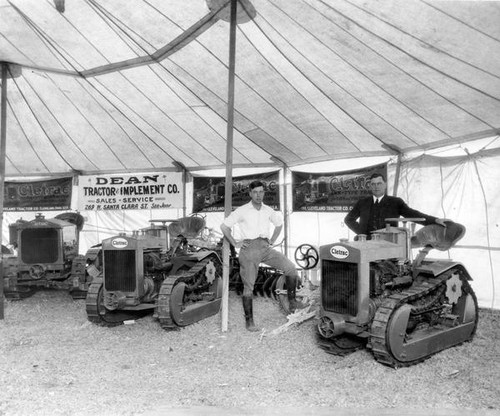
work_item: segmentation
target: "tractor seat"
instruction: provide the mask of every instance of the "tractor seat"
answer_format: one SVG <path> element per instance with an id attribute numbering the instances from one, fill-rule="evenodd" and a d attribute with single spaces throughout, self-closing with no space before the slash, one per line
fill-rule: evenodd
<path id="1" fill-rule="evenodd" d="M 412 247 L 431 247 L 444 252 L 453 246 L 462 238 L 465 233 L 465 226 L 451 221 L 446 221 L 446 227 L 436 224 L 427 225 L 416 232 L 414 236 L 411 239 Z"/>
<path id="2" fill-rule="evenodd" d="M 172 223 L 168 226 L 171 239 L 181 235 L 186 238 L 194 238 L 198 236 L 201 231 L 205 226 L 205 220 L 201 217 L 192 216 L 190 217 L 183 217 Z"/>

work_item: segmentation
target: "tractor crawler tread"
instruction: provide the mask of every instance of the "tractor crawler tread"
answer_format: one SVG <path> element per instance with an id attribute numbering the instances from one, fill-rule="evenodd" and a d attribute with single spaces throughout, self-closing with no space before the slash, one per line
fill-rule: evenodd
<path id="1" fill-rule="evenodd" d="M 111 327 L 117 326 L 123 324 L 124 321 L 137 319 L 138 315 L 137 313 L 131 312 L 124 310 L 113 312 L 103 310 L 101 314 L 99 310 L 101 301 L 100 296 L 103 285 L 103 278 L 95 278 L 88 288 L 86 300 L 86 307 L 87 317 L 89 321 L 100 326 Z"/>
<path id="2" fill-rule="evenodd" d="M 408 304 L 413 307 L 411 313 L 418 313 L 423 309 L 428 308 L 432 302 L 437 301 L 439 296 L 445 288 L 445 283 L 450 275 L 447 273 L 436 278 L 429 278 L 425 281 L 421 283 L 415 284 L 399 293 L 395 293 L 387 297 L 376 311 L 371 327 L 370 343 L 374 356 L 377 361 L 395 368 L 413 365 L 423 361 L 429 357 L 429 355 L 424 356 L 413 360 L 403 361 L 398 360 L 391 352 L 391 347 L 389 343 L 389 324 L 393 315 L 398 308 L 405 304 Z M 464 286 L 465 293 L 475 296 L 466 278 L 462 277 L 461 281 Z M 417 302 L 429 295 L 433 295 L 430 302 L 426 302 L 425 306 L 412 305 L 412 302 Z M 476 312 L 475 323 L 477 327 L 477 314 Z M 431 352 L 431 355 L 440 351 Z M 475 331 L 474 327 L 473 335 Z"/>
<path id="3" fill-rule="evenodd" d="M 216 254 L 211 254 L 196 264 L 186 272 L 185 271 L 175 275 L 168 276 L 161 285 L 158 297 L 156 310 L 155 314 L 162 328 L 166 330 L 175 330 L 180 328 L 172 318 L 172 312 L 173 308 L 177 308 L 182 309 L 183 305 L 176 305 L 172 303 L 171 295 L 176 285 L 182 282 L 187 282 L 200 281 L 204 276 L 203 272 L 205 271 L 207 265 L 211 261 L 216 265 L 217 273 L 215 273 L 220 275 L 221 267 L 220 260 Z M 200 315 L 200 320 L 204 317 Z"/>

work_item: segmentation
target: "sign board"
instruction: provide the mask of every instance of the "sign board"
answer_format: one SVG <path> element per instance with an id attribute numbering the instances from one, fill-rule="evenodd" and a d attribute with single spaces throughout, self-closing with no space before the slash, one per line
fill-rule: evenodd
<path id="1" fill-rule="evenodd" d="M 264 203 L 274 209 L 280 210 L 279 191 L 279 171 L 236 177 L 232 178 L 232 209 L 245 204 L 250 201 L 249 190 L 249 185 L 252 181 L 259 180 L 264 184 L 265 192 Z M 224 212 L 225 206 L 225 178 L 217 177 L 193 177 L 193 212 Z"/>
<path id="2" fill-rule="evenodd" d="M 387 179 L 387 164 L 381 164 L 360 169 L 340 172 L 328 173 L 318 173 L 296 172 L 292 172 L 293 202 L 293 211 L 336 212 L 349 212 L 357 201 L 362 198 L 371 195 L 369 177 L 374 173 L 381 173 Z"/>
<path id="3" fill-rule="evenodd" d="M 128 175 L 124 174 L 118 175 L 110 175 L 80 176 L 78 188 L 78 203 L 80 211 L 129 210 L 143 210 L 177 208 L 183 208 L 183 176 L 181 172 L 166 172 L 162 173 L 153 173 Z"/>
<path id="4" fill-rule="evenodd" d="M 73 177 L 68 177 L 56 179 L 19 182 L 5 182 L 4 187 L 4 211 L 37 211 L 68 210 L 71 208 L 72 186 Z"/>

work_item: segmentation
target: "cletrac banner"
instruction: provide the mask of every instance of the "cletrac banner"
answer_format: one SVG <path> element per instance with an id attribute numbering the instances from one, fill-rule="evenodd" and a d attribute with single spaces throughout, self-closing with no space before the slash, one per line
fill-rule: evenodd
<path id="1" fill-rule="evenodd" d="M 336 212 L 348 212 L 359 199 L 371 195 L 369 177 L 374 173 L 382 173 L 387 181 L 387 164 L 381 164 L 361 169 L 330 173 L 316 173 L 292 172 L 293 202 L 293 211 Z"/>
<path id="2" fill-rule="evenodd" d="M 279 189 L 279 171 L 273 171 L 273 172 L 243 176 L 235 177 L 232 178 L 232 209 L 245 204 L 250 201 L 249 190 L 249 184 L 256 179 L 264 183 L 265 195 L 263 203 L 275 209 L 280 210 Z M 225 208 L 225 178 L 215 177 L 193 177 L 193 212 L 223 212 Z"/>
<path id="3" fill-rule="evenodd" d="M 79 177 L 78 194 L 79 211 L 132 210 L 142 210 L 176 208 L 183 208 L 184 200 L 183 196 L 184 192 L 182 172 L 165 172 L 161 173 L 136 174 L 132 175 L 123 174 L 101 175 L 88 175 Z"/>
<path id="4" fill-rule="evenodd" d="M 71 208 L 72 186 L 73 177 L 67 177 L 65 178 L 21 182 L 10 182 L 6 181 L 4 184 L 4 211 L 39 211 L 68 210 Z"/>

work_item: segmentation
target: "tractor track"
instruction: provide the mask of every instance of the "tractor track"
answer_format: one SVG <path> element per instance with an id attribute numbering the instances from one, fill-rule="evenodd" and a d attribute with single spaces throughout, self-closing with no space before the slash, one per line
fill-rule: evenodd
<path id="1" fill-rule="evenodd" d="M 182 308 L 183 305 L 173 305 L 171 301 L 171 295 L 174 288 L 178 283 L 199 280 L 204 278 L 201 272 L 203 272 L 210 261 L 220 266 L 220 262 L 218 257 L 216 254 L 212 254 L 194 265 L 194 266 L 187 271 L 175 275 L 167 276 L 162 284 L 158 295 L 157 306 L 155 311 L 155 315 L 159 321 L 161 327 L 166 330 L 175 330 L 180 328 L 173 320 L 171 314 L 172 307 Z"/>
<path id="2" fill-rule="evenodd" d="M 437 295 L 441 294 L 447 280 L 452 273 L 447 273 L 439 278 L 428 278 L 422 282 L 398 293 L 394 293 L 386 298 L 376 312 L 371 325 L 371 334 L 369 343 L 373 353 L 377 361 L 395 368 L 411 366 L 427 359 L 428 355 L 417 359 L 403 362 L 397 359 L 392 355 L 390 346 L 388 340 L 388 326 L 393 315 L 398 308 L 405 304 L 412 306 L 412 313 L 419 313 L 425 308 L 419 305 L 411 305 L 411 303 L 437 292 Z M 473 292 L 466 278 L 460 273 L 462 283 L 466 293 L 473 293 Z M 426 303 L 427 308 L 438 296 L 435 295 L 431 302 Z M 477 324 L 477 314 L 476 316 L 476 326 Z"/>

